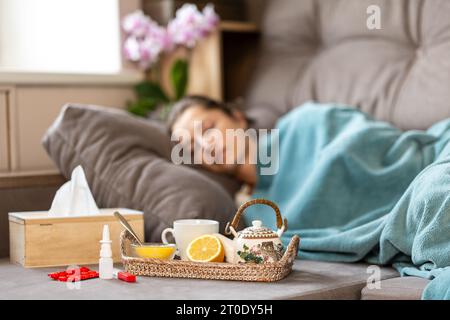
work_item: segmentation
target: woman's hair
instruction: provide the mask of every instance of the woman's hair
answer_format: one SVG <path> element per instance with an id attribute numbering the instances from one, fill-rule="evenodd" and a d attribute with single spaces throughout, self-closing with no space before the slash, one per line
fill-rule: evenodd
<path id="1" fill-rule="evenodd" d="M 201 106 L 209 110 L 213 109 L 222 111 L 227 115 L 231 117 L 233 116 L 233 111 L 240 109 L 237 104 L 231 104 L 220 102 L 210 98 L 204 96 L 196 95 L 190 95 L 183 98 L 174 104 L 168 116 L 167 121 L 167 127 L 171 133 L 172 128 L 175 123 L 184 112 L 191 107 L 196 106 Z M 252 120 L 247 119 L 248 123 Z"/>

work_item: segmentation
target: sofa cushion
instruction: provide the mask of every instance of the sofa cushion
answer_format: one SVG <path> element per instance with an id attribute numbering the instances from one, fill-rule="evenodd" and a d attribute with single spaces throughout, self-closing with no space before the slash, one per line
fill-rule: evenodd
<path id="1" fill-rule="evenodd" d="M 364 300 L 420 300 L 422 295 L 423 290 L 430 281 L 426 279 L 415 277 L 398 277 L 394 278 L 381 281 L 381 285 L 379 289 L 369 289 L 367 286 L 362 290 L 361 297 Z"/>
<path id="2" fill-rule="evenodd" d="M 162 230 L 172 224 L 174 220 L 185 218 L 205 218 L 218 220 L 223 227 L 235 212 L 235 205 L 230 193 L 219 183 L 208 176 L 186 166 L 177 166 L 170 162 L 170 141 L 165 129 L 155 122 L 148 121 L 132 116 L 125 112 L 106 108 L 91 106 L 67 105 L 63 109 L 59 117 L 48 131 L 43 141 L 44 147 L 64 176 L 68 178 L 75 167 L 81 165 L 84 169 L 94 197 L 99 207 L 126 207 L 145 211 L 145 232 L 147 241 L 158 241 Z"/>
<path id="3" fill-rule="evenodd" d="M 450 116 L 450 58 L 450 0 L 423 1 L 419 0 L 282 0 L 268 0 L 266 13 L 263 17 L 261 58 L 247 94 L 248 114 L 257 121 L 259 127 L 272 127 L 277 118 L 292 108 L 310 100 L 323 103 L 334 102 L 355 106 L 373 115 L 378 119 L 388 121 L 403 129 L 424 129 L 436 122 Z M 381 9 L 381 30 L 367 28 L 368 8 L 375 5 Z"/>

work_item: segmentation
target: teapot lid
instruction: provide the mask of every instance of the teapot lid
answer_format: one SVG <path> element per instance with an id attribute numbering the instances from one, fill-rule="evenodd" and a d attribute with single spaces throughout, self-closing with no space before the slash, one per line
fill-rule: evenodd
<path id="1" fill-rule="evenodd" d="M 263 226 L 262 225 L 262 221 L 258 220 L 254 220 L 253 222 L 252 220 L 252 226 L 245 229 L 239 232 L 239 236 L 245 239 L 252 239 L 271 238 L 279 238 L 277 234 L 272 230 Z"/>

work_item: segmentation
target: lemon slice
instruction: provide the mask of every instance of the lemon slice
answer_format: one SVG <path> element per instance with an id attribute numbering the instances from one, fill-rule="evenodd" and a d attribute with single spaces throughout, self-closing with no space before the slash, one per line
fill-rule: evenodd
<path id="1" fill-rule="evenodd" d="M 190 261 L 197 262 L 223 262 L 225 257 L 224 250 L 223 246 L 221 242 L 216 236 L 210 235 L 203 235 L 193 240 L 189 245 L 186 251 L 188 257 Z"/>

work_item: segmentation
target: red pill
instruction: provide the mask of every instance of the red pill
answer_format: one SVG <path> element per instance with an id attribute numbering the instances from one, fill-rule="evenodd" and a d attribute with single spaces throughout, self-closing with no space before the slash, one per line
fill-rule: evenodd
<path id="1" fill-rule="evenodd" d="M 123 281 L 128 282 L 136 282 L 136 276 L 127 272 L 118 272 L 117 274 L 117 278 Z"/>
<path id="2" fill-rule="evenodd" d="M 59 277 L 59 273 L 52 273 L 48 275 L 48 276 L 54 280 L 57 280 Z"/>
<path id="3" fill-rule="evenodd" d="M 49 273 L 48 275 L 51 279 L 56 280 L 63 282 L 74 282 L 91 279 L 99 277 L 99 273 L 86 267 L 82 267 L 78 268 L 74 268 L 68 269 L 64 271 Z"/>

